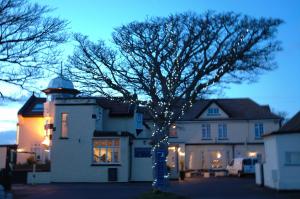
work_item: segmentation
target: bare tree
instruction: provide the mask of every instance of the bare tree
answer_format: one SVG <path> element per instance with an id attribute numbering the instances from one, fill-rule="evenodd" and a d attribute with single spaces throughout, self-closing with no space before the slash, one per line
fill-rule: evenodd
<path id="1" fill-rule="evenodd" d="M 66 41 L 66 35 L 64 31 L 67 24 L 65 21 L 47 16 L 47 14 L 51 11 L 48 7 L 35 4 L 31 4 L 25 0 L 0 0 L 0 82 L 2 87 L 6 84 L 11 84 L 23 87 L 26 87 L 26 83 L 34 79 L 39 78 L 42 73 L 41 68 L 46 68 L 55 62 L 56 51 L 55 50 L 58 44 L 60 44 Z"/>
<path id="2" fill-rule="evenodd" d="M 220 14 L 212 12 L 208 12 L 202 15 L 187 13 L 148 19 L 143 22 L 133 22 L 115 29 L 112 42 L 109 47 L 102 41 L 95 43 L 91 41 L 85 36 L 76 33 L 75 39 L 78 43 L 75 52 L 69 59 L 70 72 L 74 80 L 80 83 L 82 90 L 90 94 L 100 94 L 107 97 L 122 96 L 125 100 L 133 102 L 135 99 L 133 93 L 137 94 L 147 108 L 154 124 L 153 137 L 153 164 L 154 179 L 153 186 L 159 189 L 166 184 L 167 176 L 165 162 L 158 160 L 158 155 L 167 154 L 168 138 L 168 129 L 171 124 L 179 119 L 192 105 L 199 97 L 208 92 L 210 87 L 220 83 L 252 81 L 262 72 L 271 70 L 275 68 L 274 57 L 274 52 L 280 50 L 280 44 L 275 38 L 278 26 L 283 22 L 278 19 L 254 18 L 230 12 Z"/>

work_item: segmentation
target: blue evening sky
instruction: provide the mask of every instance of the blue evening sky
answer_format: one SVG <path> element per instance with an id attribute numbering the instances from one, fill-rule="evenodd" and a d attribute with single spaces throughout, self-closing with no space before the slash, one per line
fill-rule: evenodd
<path id="1" fill-rule="evenodd" d="M 65 0 L 36 0 L 34 1 L 44 5 L 48 5 L 56 10 L 50 14 L 57 16 L 70 22 L 69 27 L 71 32 L 79 32 L 83 34 L 88 35 L 91 40 L 96 41 L 102 39 L 109 41 L 114 28 L 135 20 L 141 21 L 148 17 L 155 16 L 168 16 L 169 14 L 190 11 L 201 13 L 207 10 L 214 10 L 219 12 L 228 11 L 232 11 L 256 17 L 271 17 L 283 19 L 285 22 L 279 29 L 278 37 L 282 42 L 283 51 L 277 53 L 276 60 L 279 66 L 277 70 L 261 75 L 257 83 L 237 85 L 230 85 L 230 88 L 224 90 L 220 97 L 249 97 L 261 104 L 268 104 L 277 111 L 286 111 L 290 117 L 300 110 L 300 68 L 298 59 L 300 58 L 300 0 L 193 0 L 128 0 L 124 1 L 120 0 L 87 0 L 83 1 Z M 17 111 L 22 105 L 22 103 L 9 103 L 4 106 L 0 104 L 0 144 L 14 142 L 14 134 L 17 115 Z M 65 53 L 64 60 L 72 51 L 72 44 L 70 43 L 65 46 Z"/>

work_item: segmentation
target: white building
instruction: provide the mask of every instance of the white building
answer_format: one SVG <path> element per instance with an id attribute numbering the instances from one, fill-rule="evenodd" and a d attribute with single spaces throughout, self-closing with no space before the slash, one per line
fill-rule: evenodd
<path id="1" fill-rule="evenodd" d="M 32 151 L 42 164 L 47 159 L 51 159 L 51 171 L 40 175 L 44 182 L 99 182 L 116 181 L 120 182 L 137 181 L 152 181 L 152 167 L 150 137 L 152 133 L 151 121 L 145 109 L 138 108 L 134 105 L 112 101 L 99 97 L 75 97 L 78 92 L 70 81 L 61 77 L 57 77 L 50 82 L 48 88 L 44 90 L 47 96 L 47 100 L 32 96 L 19 112 L 19 126 L 18 137 L 19 151 Z M 256 156 L 264 158 L 264 149 L 262 135 L 266 132 L 276 131 L 279 127 L 281 118 L 271 113 L 269 107 L 259 105 L 249 99 L 218 99 L 214 100 L 199 100 L 185 115 L 182 120 L 178 121 L 170 129 L 170 144 L 168 162 L 172 176 L 176 178 L 180 170 L 225 169 L 226 165 L 233 157 L 246 156 Z M 18 157 L 18 163 L 25 163 L 24 159 Z M 39 109 L 38 113 L 32 117 L 35 109 Z"/>
<path id="2" fill-rule="evenodd" d="M 264 165 L 264 182 L 265 186 L 275 189 L 280 190 L 300 190 L 300 111 L 294 117 L 281 128 L 277 131 L 271 133 L 264 136 L 265 149 L 266 153 L 266 162 Z"/>

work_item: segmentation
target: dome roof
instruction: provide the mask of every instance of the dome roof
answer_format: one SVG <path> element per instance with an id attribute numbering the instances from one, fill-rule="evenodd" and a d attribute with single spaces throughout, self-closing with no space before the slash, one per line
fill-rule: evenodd
<path id="1" fill-rule="evenodd" d="M 61 76 L 59 76 L 55 78 L 50 81 L 48 85 L 48 88 L 56 89 L 60 88 L 61 90 L 61 88 L 66 89 L 74 89 L 74 87 L 73 83 L 69 80 Z"/>

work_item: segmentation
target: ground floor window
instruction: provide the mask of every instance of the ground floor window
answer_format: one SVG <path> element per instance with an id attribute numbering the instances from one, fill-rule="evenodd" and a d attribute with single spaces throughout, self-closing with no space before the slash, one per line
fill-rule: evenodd
<path id="1" fill-rule="evenodd" d="M 93 140 L 93 163 L 100 164 L 108 164 L 119 163 L 120 161 L 120 139 L 118 138 L 112 138 L 108 139 L 108 138 L 103 139 L 98 138 Z"/>
<path id="2" fill-rule="evenodd" d="M 211 153 L 211 168 L 214 169 L 218 169 L 222 168 L 223 165 L 222 160 L 223 160 L 222 155 L 220 151 L 214 151 L 212 152 Z"/>
<path id="3" fill-rule="evenodd" d="M 300 165 L 300 152 L 285 152 L 285 164 L 288 165 Z"/>

